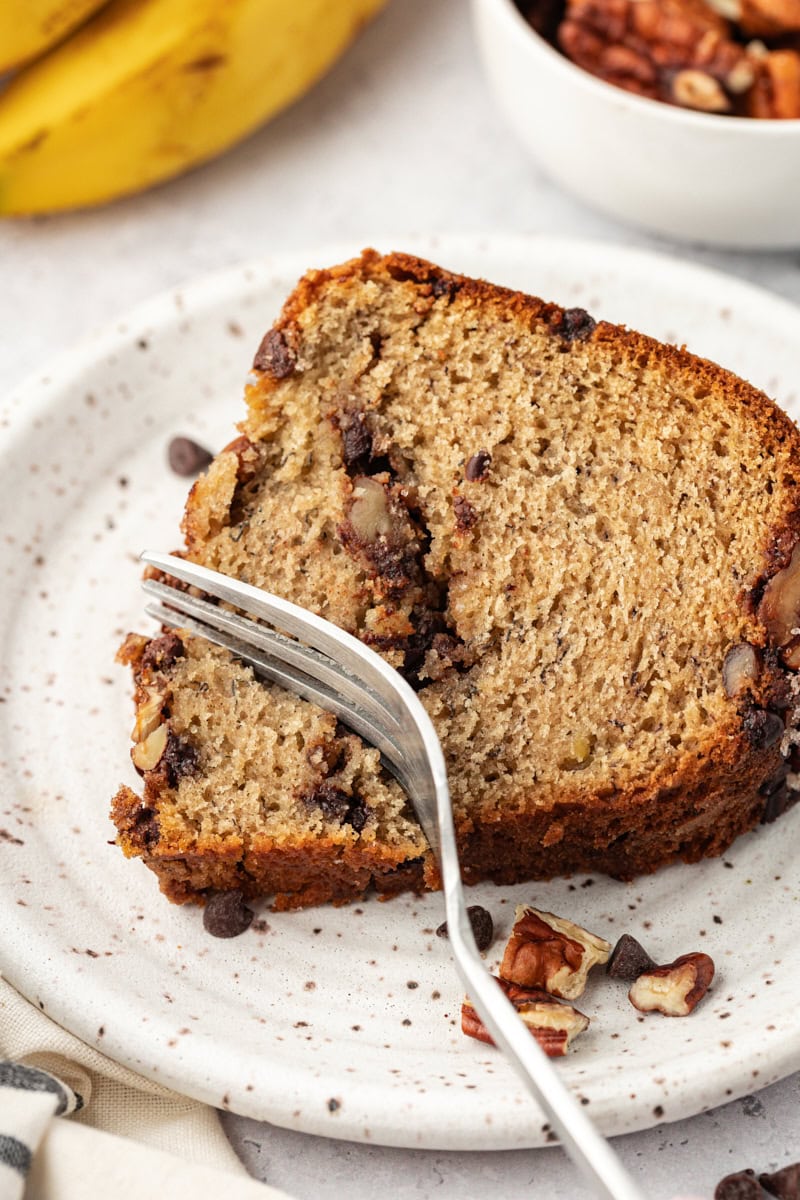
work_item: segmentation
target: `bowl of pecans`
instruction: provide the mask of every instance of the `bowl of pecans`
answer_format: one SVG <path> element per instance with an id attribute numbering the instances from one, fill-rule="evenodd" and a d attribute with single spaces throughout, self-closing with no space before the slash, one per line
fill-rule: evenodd
<path id="1" fill-rule="evenodd" d="M 737 247 L 784 247 L 800 245 L 800 0 L 472 0 L 477 37 L 490 83 L 511 125 L 548 173 L 585 202 L 613 216 L 667 236 Z"/>

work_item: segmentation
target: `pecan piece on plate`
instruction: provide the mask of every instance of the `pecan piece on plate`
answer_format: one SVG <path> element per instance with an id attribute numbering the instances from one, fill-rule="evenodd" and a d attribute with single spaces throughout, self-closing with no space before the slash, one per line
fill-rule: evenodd
<path id="1" fill-rule="evenodd" d="M 714 1200 L 763 1200 L 763 1193 L 752 1169 L 748 1169 L 729 1174 L 718 1183 L 714 1193 Z"/>
<path id="2" fill-rule="evenodd" d="M 728 22 L 700 0 L 568 0 L 566 15 L 558 30 L 559 46 L 573 62 L 607 82 L 646 97 L 705 111 L 730 112 L 734 106 L 733 98 L 749 90 L 756 71 L 745 48 L 732 40 Z"/>
<path id="3" fill-rule="evenodd" d="M 588 1018 L 570 1005 L 559 1002 L 542 990 L 522 988 L 498 978 L 498 983 L 539 1045 L 549 1057 L 559 1057 L 565 1055 L 573 1039 L 587 1028 L 590 1022 Z M 495 1043 L 469 999 L 465 998 L 461 1012 L 463 1033 L 491 1045 Z"/>
<path id="4" fill-rule="evenodd" d="M 705 995 L 714 975 L 714 962 L 707 954 L 694 952 L 679 957 L 672 963 L 652 968 L 638 976 L 627 994 L 633 1006 L 642 1012 L 658 1011 L 666 1016 L 676 1017 L 689 1015 Z"/>
<path id="5" fill-rule="evenodd" d="M 503 979 L 523 987 L 541 989 L 554 996 L 572 1000 L 581 995 L 585 987 L 589 970 L 595 965 L 607 962 L 611 951 L 611 944 L 568 920 L 526 906 L 518 906 L 515 915 L 515 923 L 506 946 L 499 973 Z"/>
<path id="6" fill-rule="evenodd" d="M 798 1200 L 800 1196 L 800 1162 L 796 1162 L 770 1174 L 761 1174 L 758 1179 L 761 1185 L 769 1195 L 775 1197 L 779 1200 Z"/>

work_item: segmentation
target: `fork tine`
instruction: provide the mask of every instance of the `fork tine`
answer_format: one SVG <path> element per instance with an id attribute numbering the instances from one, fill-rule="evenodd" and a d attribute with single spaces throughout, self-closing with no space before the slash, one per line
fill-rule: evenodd
<path id="1" fill-rule="evenodd" d="M 142 582 L 143 590 L 163 605 L 183 615 L 192 617 L 207 625 L 230 634 L 246 647 L 253 647 L 266 652 L 270 659 L 276 659 L 302 672 L 311 679 L 324 683 L 332 696 L 341 696 L 353 706 L 361 710 L 395 740 L 400 733 L 400 727 L 394 714 L 380 696 L 346 671 L 327 655 L 294 641 L 255 621 L 159 582 L 147 579 Z"/>
<path id="2" fill-rule="evenodd" d="M 148 603 L 146 613 L 162 624 L 188 631 L 228 650 L 254 667 L 258 674 L 331 712 L 378 750 L 395 775 L 400 771 L 404 776 L 402 754 L 389 734 L 361 708 L 346 700 L 318 680 L 267 652 L 263 653 L 248 643 L 223 630 L 158 603 Z"/>
<path id="3" fill-rule="evenodd" d="M 266 621 L 328 656 L 364 681 L 376 694 L 389 703 L 402 728 L 409 727 L 407 707 L 398 697 L 397 680 L 407 687 L 391 666 L 354 637 L 313 613 L 281 598 L 241 581 L 172 555 L 146 551 L 139 557 L 141 561 L 238 608 L 249 615 Z"/>

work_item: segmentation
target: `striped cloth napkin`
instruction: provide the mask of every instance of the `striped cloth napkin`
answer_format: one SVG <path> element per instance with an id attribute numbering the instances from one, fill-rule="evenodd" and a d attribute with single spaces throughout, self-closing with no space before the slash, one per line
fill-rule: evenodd
<path id="1" fill-rule="evenodd" d="M 0 1200 L 91 1200 L 114 1195 L 133 1200 L 156 1195 L 174 1200 L 260 1200 L 290 1200 L 285 1194 L 251 1179 L 229 1145 L 214 1109 L 173 1092 L 126 1069 L 66 1032 L 21 996 L 8 982 L 0 978 Z"/>

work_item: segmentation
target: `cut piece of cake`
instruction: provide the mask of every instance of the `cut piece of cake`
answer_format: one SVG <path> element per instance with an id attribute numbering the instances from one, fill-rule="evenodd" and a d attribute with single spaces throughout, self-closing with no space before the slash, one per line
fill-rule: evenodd
<path id="1" fill-rule="evenodd" d="M 625 879 L 673 860 L 720 854 L 734 837 L 790 805 L 800 638 L 800 434 L 765 395 L 711 363 L 573 310 L 455 275 L 407 255 L 367 253 L 351 263 L 305 276 L 256 354 L 240 436 L 221 452 L 191 490 L 183 523 L 187 557 L 302 604 L 358 636 L 388 659 L 416 688 L 443 741 L 465 879 L 510 882 L 577 871 L 602 871 Z M 273 896 L 281 908 L 437 884 L 435 865 L 404 794 L 381 767 L 378 754 L 323 711 L 256 678 L 247 666 L 200 640 L 172 633 L 153 639 L 129 636 L 121 655 L 135 669 L 137 713 L 133 759 L 144 779 L 143 798 L 123 786 L 112 805 L 120 846 L 155 870 L 168 897 L 181 903 L 223 888 Z"/>

